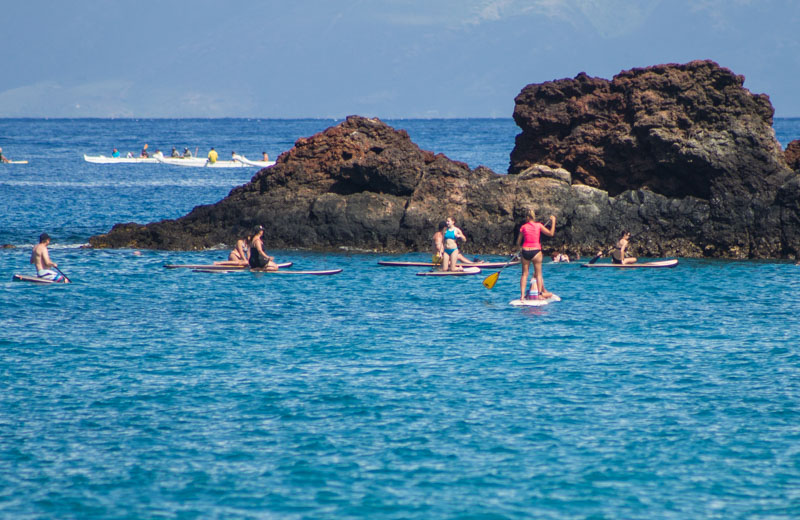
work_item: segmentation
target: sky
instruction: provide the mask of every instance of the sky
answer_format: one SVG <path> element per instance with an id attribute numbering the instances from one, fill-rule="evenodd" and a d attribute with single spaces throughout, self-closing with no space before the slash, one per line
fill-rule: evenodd
<path id="1" fill-rule="evenodd" d="M 777 117 L 800 117 L 800 0 L 182 0 L 2 0 L 0 41 L 0 117 L 134 117 L 342 118 L 353 114 L 386 119 L 411 118 L 512 117 L 515 96 L 528 84 L 575 77 L 578 73 L 609 79 L 623 70 L 665 63 L 685 63 L 695 59 L 710 59 L 744 77 L 748 90 L 769 95 Z"/>

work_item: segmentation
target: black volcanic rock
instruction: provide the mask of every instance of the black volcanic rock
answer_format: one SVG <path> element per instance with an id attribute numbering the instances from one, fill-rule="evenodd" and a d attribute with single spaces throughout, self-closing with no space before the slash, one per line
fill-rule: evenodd
<path id="1" fill-rule="evenodd" d="M 767 96 L 754 96 L 742 88 L 742 79 L 710 62 L 693 62 L 686 65 L 666 65 L 621 73 L 611 82 L 584 76 L 526 87 L 517 99 L 515 118 L 522 129 L 511 157 L 513 175 L 497 174 L 484 167 L 475 168 L 419 148 L 403 130 L 395 130 L 379 120 L 355 116 L 316 135 L 298 140 L 292 149 L 280 155 L 275 166 L 263 170 L 215 205 L 199 206 L 180 219 L 147 224 L 118 224 L 107 234 L 90 238 L 92 247 L 130 247 L 189 250 L 229 244 L 257 224 L 265 225 L 267 247 L 328 250 L 342 247 L 386 251 L 429 250 L 436 223 L 450 214 L 470 239 L 464 247 L 466 253 L 509 253 L 527 208 L 534 207 L 541 221 L 552 213 L 559 219 L 555 237 L 544 241 L 545 250 L 566 249 L 569 253 L 592 254 L 616 240 L 623 228 L 637 234 L 631 253 L 638 256 L 732 257 L 800 257 L 800 180 L 789 168 L 771 127 L 772 109 Z"/>
<path id="2" fill-rule="evenodd" d="M 673 198 L 697 197 L 709 203 L 709 230 L 704 234 L 705 250 L 712 254 L 731 257 L 778 256 L 786 249 L 795 251 L 798 245 L 782 244 L 784 208 L 775 205 L 787 204 L 785 198 L 777 199 L 778 190 L 794 177 L 775 138 L 772 126 L 773 109 L 766 95 L 754 95 L 743 87 L 744 78 L 710 61 L 696 61 L 683 65 L 662 65 L 622 72 L 609 81 L 580 74 L 575 78 L 526 86 L 517 97 L 514 118 L 522 130 L 512 151 L 510 173 L 519 173 L 537 162 L 573 171 L 573 181 L 606 190 L 613 196 L 628 190 L 645 189 Z"/>

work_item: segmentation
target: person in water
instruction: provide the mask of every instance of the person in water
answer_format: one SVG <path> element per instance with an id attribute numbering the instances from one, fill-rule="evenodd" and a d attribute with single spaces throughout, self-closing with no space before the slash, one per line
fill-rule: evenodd
<path id="1" fill-rule="evenodd" d="M 234 263 L 241 265 L 248 265 L 250 257 L 250 243 L 254 235 L 248 234 L 243 238 L 238 239 L 234 248 L 229 255 L 227 264 Z"/>
<path id="2" fill-rule="evenodd" d="M 520 299 L 525 299 L 526 286 L 529 273 L 530 264 L 533 263 L 534 267 L 534 274 L 541 299 L 548 298 L 553 295 L 545 289 L 542 272 L 542 264 L 543 254 L 541 249 L 540 234 L 543 233 L 548 236 L 553 237 L 557 218 L 553 215 L 550 216 L 550 227 L 548 228 L 544 225 L 535 221 L 535 212 L 531 207 L 528 211 L 526 223 L 521 226 L 517 242 L 517 246 L 521 248 L 520 253 L 522 267 L 521 282 L 520 280 L 521 295 Z"/>
<path id="3" fill-rule="evenodd" d="M 451 216 L 446 219 L 446 227 L 443 234 L 444 244 L 444 255 L 442 265 L 442 270 L 447 271 L 456 271 L 462 269 L 457 264 L 459 256 L 458 244 L 457 240 L 460 239 L 466 242 L 466 237 L 460 229 L 454 225 L 454 220 Z"/>
<path id="4" fill-rule="evenodd" d="M 622 236 L 617 243 L 611 254 L 612 263 L 617 264 L 631 264 L 637 262 L 637 257 L 625 257 L 631 234 L 627 231 L 623 231 Z"/>
<path id="5" fill-rule="evenodd" d="M 39 243 L 33 249 L 30 261 L 36 268 L 38 277 L 57 282 L 64 281 L 64 275 L 50 268 L 57 268 L 57 264 L 50 259 L 48 250 L 48 246 L 51 239 L 47 233 L 42 233 L 39 238 Z"/>
<path id="6" fill-rule="evenodd" d="M 446 221 L 441 221 L 438 225 L 437 230 L 432 237 L 433 243 L 434 253 L 432 257 L 432 262 L 435 264 L 442 264 L 445 255 L 444 248 L 444 231 L 447 227 Z"/>
<path id="7" fill-rule="evenodd" d="M 149 144 L 145 143 L 141 152 L 140 155 L 141 158 L 148 158 L 149 156 L 149 154 L 147 150 L 148 149 L 148 145 Z"/>
<path id="8" fill-rule="evenodd" d="M 215 164 L 217 162 L 218 158 L 218 154 L 213 147 L 212 147 L 208 154 L 207 158 L 209 163 L 211 164 Z"/>
<path id="9" fill-rule="evenodd" d="M 263 239 L 264 229 L 262 226 L 258 226 L 250 243 L 249 254 L 249 264 L 252 269 L 262 269 L 270 271 L 278 270 L 278 266 L 274 261 L 274 257 L 269 256 L 264 252 L 263 245 Z"/>

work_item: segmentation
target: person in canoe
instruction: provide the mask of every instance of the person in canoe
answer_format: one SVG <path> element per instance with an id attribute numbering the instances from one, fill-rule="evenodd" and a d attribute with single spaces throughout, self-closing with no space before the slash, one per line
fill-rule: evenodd
<path id="1" fill-rule="evenodd" d="M 214 164 L 217 162 L 218 158 L 218 154 L 213 147 L 212 147 L 208 154 L 207 159 L 209 164 Z"/>
<path id="2" fill-rule="evenodd" d="M 141 152 L 140 155 L 141 158 L 148 158 L 149 156 L 148 148 L 148 144 L 146 143 L 145 143 Z"/>
<path id="3" fill-rule="evenodd" d="M 184 148 L 184 152 L 183 153 L 182 158 L 191 158 L 193 157 L 191 152 L 188 148 Z"/>
<path id="4" fill-rule="evenodd" d="M 268 152 L 262 152 L 262 161 L 267 162 L 269 161 L 269 157 L 267 153 Z"/>
<path id="5" fill-rule="evenodd" d="M 278 266 L 274 261 L 274 257 L 269 256 L 264 252 L 263 245 L 263 240 L 264 228 L 259 225 L 255 231 L 252 239 L 250 243 L 249 254 L 249 264 L 252 269 L 262 269 L 270 271 L 278 270 Z"/>
<path id="6" fill-rule="evenodd" d="M 242 265 L 249 265 L 250 253 L 250 244 L 254 235 L 249 233 L 243 238 L 238 239 L 234 248 L 230 253 L 227 261 L 220 263 L 231 265 L 229 264 Z"/>
<path id="7" fill-rule="evenodd" d="M 115 158 L 119 158 L 120 157 L 120 153 L 117 148 L 113 148 L 113 150 L 111 156 L 111 157 Z"/>
<path id="8" fill-rule="evenodd" d="M 520 284 L 521 292 L 520 299 L 525 299 L 526 287 L 531 262 L 534 267 L 534 276 L 537 282 L 540 297 L 544 299 L 551 297 L 552 293 L 546 291 L 543 280 L 542 267 L 543 254 L 541 248 L 540 237 L 541 233 L 551 237 L 555 234 L 556 216 L 550 215 L 550 228 L 536 221 L 535 210 L 531 208 L 528 212 L 525 223 L 520 227 L 517 245 L 520 249 L 520 255 L 522 266 L 522 271 Z"/>
<path id="9" fill-rule="evenodd" d="M 458 244 L 457 240 L 460 239 L 466 242 L 466 238 L 462 230 L 455 226 L 453 217 L 446 218 L 446 227 L 443 234 L 444 244 L 444 255 L 442 265 L 442 270 L 447 271 L 454 271 L 461 270 L 461 267 L 457 265 L 459 254 Z"/>
<path id="10" fill-rule="evenodd" d="M 617 243 L 611 254 L 612 263 L 617 264 L 631 264 L 637 262 L 637 258 L 626 256 L 627 247 L 628 247 L 631 234 L 627 230 L 623 232 L 622 236 Z"/>
<path id="11" fill-rule="evenodd" d="M 47 233 L 42 233 L 39 238 L 39 242 L 33 249 L 30 261 L 36 268 L 38 277 L 57 282 L 64 281 L 64 275 L 50 268 L 57 268 L 57 264 L 50 259 L 48 249 L 51 239 Z"/>
<path id="12" fill-rule="evenodd" d="M 180 158 L 180 155 L 175 147 L 173 145 L 171 152 L 171 158 Z"/>

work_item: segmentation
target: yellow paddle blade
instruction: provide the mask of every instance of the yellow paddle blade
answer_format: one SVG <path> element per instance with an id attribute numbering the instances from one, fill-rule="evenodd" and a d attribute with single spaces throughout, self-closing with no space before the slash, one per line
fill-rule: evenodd
<path id="1" fill-rule="evenodd" d="M 492 289 L 493 287 L 496 283 L 499 277 L 500 272 L 499 271 L 490 275 L 484 279 L 483 284 L 487 289 Z"/>

